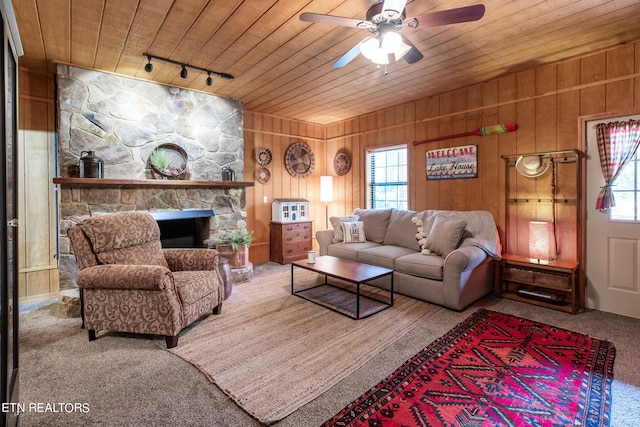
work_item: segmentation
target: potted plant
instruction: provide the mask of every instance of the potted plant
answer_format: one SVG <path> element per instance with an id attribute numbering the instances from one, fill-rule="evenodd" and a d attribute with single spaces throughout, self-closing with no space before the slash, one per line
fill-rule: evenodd
<path id="1" fill-rule="evenodd" d="M 231 268 L 241 268 L 249 266 L 249 247 L 254 238 L 253 231 L 249 231 L 245 229 L 239 229 L 224 233 L 218 238 L 204 240 L 206 244 L 214 247 L 219 252 L 221 256 L 227 259 Z"/>

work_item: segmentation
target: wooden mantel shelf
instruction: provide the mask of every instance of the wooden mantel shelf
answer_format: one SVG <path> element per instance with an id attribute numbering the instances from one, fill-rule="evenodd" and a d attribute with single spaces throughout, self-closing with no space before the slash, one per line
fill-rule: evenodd
<path id="1" fill-rule="evenodd" d="M 199 187 L 222 188 L 229 188 L 250 187 L 254 186 L 254 182 L 220 181 L 206 181 L 184 180 L 174 180 L 120 179 L 88 178 L 70 178 L 58 177 L 53 179 L 53 183 L 62 185 L 73 186 L 138 186 L 161 187 Z"/>

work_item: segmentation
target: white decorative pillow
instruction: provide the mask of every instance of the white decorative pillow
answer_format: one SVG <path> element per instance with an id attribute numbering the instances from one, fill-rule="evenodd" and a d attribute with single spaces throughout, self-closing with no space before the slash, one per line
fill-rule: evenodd
<path id="1" fill-rule="evenodd" d="M 443 216 L 437 216 L 435 220 L 424 245 L 422 253 L 427 254 L 434 253 L 444 258 L 451 252 L 457 248 L 464 233 L 468 222 L 461 220 L 448 220 Z"/>
<path id="2" fill-rule="evenodd" d="M 352 222 L 360 220 L 358 215 L 351 215 L 353 216 L 348 216 L 330 217 L 330 222 L 334 229 L 333 232 L 333 236 L 332 243 L 339 243 L 344 241 L 343 231 L 342 224 L 344 222 Z"/>
<path id="3" fill-rule="evenodd" d="M 353 222 L 343 222 L 342 224 L 344 240 L 345 243 L 362 243 L 366 242 L 364 230 L 364 223 L 361 221 L 357 221 Z"/>

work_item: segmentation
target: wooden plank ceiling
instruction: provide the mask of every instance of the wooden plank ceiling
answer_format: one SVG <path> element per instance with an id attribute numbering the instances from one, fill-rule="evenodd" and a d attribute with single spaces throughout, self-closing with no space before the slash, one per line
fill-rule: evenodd
<path id="1" fill-rule="evenodd" d="M 33 71 L 54 73 L 56 61 L 241 99 L 248 110 L 321 124 L 328 124 L 420 98 L 475 84 L 489 79 L 623 43 L 640 39 L 640 2 L 636 0 L 431 0 L 409 0 L 406 7 L 407 16 L 483 3 L 487 12 L 480 21 L 416 30 L 401 30 L 424 55 L 424 59 L 411 65 L 402 60 L 379 69 L 360 55 L 345 67 L 335 70 L 331 64 L 369 34 L 368 30 L 302 22 L 298 18 L 303 11 L 364 19 L 367 10 L 377 0 L 12 0 L 25 53 L 19 65 Z M 215 78 L 212 88 L 205 85 L 206 75 L 191 69 L 187 79 L 179 78 L 180 66 L 154 61 L 152 73 L 145 72 L 144 52 L 178 62 L 234 75 L 234 80 Z"/>

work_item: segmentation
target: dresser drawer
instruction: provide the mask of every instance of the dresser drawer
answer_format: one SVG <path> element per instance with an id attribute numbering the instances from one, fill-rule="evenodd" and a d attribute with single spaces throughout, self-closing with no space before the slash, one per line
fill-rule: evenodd
<path id="1" fill-rule="evenodd" d="M 534 272 L 530 270 L 526 270 L 515 267 L 507 266 L 502 269 L 502 278 L 505 280 L 515 281 L 520 282 L 532 284 L 534 283 Z"/>
<path id="2" fill-rule="evenodd" d="M 297 224 L 287 224 L 282 226 L 282 228 L 284 235 L 289 235 L 289 234 L 305 232 L 310 232 L 311 230 L 311 225 L 308 223 L 301 223 Z"/>
<path id="3" fill-rule="evenodd" d="M 310 239 L 311 235 L 310 231 L 304 230 L 300 230 L 302 231 L 294 231 L 285 233 L 283 237 L 283 244 L 285 244 L 289 242 L 308 241 Z"/>
<path id="4" fill-rule="evenodd" d="M 285 256 L 290 256 L 294 254 L 303 254 L 306 256 L 308 251 L 311 250 L 311 242 L 302 242 L 298 243 L 293 243 L 284 245 L 284 251 Z"/>
<path id="5" fill-rule="evenodd" d="M 550 288 L 568 290 L 572 288 L 572 284 L 571 277 L 565 274 L 557 274 L 542 272 L 534 272 L 534 284 L 542 287 Z"/>

